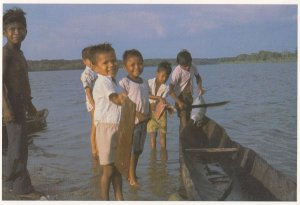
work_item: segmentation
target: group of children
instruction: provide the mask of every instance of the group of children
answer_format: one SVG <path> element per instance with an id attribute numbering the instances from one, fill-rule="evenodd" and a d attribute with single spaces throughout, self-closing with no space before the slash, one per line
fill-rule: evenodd
<path id="1" fill-rule="evenodd" d="M 161 149 L 166 148 L 167 118 L 167 103 L 165 98 L 169 95 L 174 99 L 180 121 L 180 130 L 184 127 L 189 119 L 190 108 L 193 98 L 193 76 L 195 76 L 197 81 L 199 95 L 203 94 L 201 77 L 197 71 L 196 67 L 192 65 L 192 59 L 191 55 L 187 50 L 183 50 L 178 53 L 177 58 L 178 65 L 172 73 L 171 63 L 163 61 L 158 64 L 156 73 L 156 77 L 147 81 L 141 77 L 144 68 L 142 55 L 137 49 L 126 50 L 123 55 L 123 66 L 127 73 L 127 76 L 123 78 L 117 83 L 115 79 L 118 71 L 118 65 L 115 51 L 110 44 L 104 43 L 85 48 L 82 52 L 83 63 L 87 66 L 81 76 L 81 80 L 86 93 L 87 109 L 90 113 L 92 122 L 90 136 L 92 152 L 93 157 L 98 157 L 103 169 L 100 181 L 101 187 L 101 198 L 104 200 L 109 200 L 109 188 L 112 183 L 116 200 L 123 200 L 122 187 L 122 178 L 120 173 L 114 165 L 115 154 L 117 147 L 118 136 L 116 134 L 121 114 L 121 106 L 127 97 L 136 104 L 136 108 L 135 125 L 134 130 L 128 181 L 131 186 L 138 186 L 136 173 L 136 169 L 140 155 L 143 151 L 147 133 L 148 132 L 151 139 L 151 147 L 155 150 L 157 133 L 159 130 Z M 155 114 L 159 103 L 165 106 L 162 114 L 158 118 Z M 166 82 L 171 74 L 171 79 L 170 84 L 166 86 Z"/>

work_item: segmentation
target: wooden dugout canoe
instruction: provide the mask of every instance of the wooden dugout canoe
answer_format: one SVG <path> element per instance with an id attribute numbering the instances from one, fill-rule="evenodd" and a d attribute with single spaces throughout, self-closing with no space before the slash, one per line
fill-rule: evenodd
<path id="1" fill-rule="evenodd" d="M 205 116 L 201 126 L 197 126 L 190 122 L 182 131 L 180 135 L 180 169 L 182 181 L 186 191 L 187 196 L 189 200 L 218 201 L 216 200 L 241 201 L 297 201 L 297 184 L 288 177 L 268 164 L 268 162 L 261 157 L 253 150 L 243 146 L 236 142 L 231 140 L 224 128 Z"/>

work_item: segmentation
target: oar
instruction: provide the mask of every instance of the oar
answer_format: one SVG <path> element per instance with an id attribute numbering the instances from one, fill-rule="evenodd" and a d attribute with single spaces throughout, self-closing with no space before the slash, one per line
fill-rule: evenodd
<path id="1" fill-rule="evenodd" d="M 192 105 L 191 108 L 197 108 L 204 107 L 208 107 L 221 106 L 226 104 L 231 101 L 221 101 L 223 102 L 212 103 L 202 104 L 196 105 Z"/>

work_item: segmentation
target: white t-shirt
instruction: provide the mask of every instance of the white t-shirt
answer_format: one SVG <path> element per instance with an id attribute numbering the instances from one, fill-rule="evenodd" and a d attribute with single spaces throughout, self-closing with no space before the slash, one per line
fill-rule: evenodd
<path id="1" fill-rule="evenodd" d="M 192 87 L 191 92 L 193 92 L 193 76 L 195 76 L 199 74 L 197 69 L 193 64 L 191 67 L 189 71 L 187 71 L 181 68 L 179 64 L 178 66 L 176 66 L 171 75 L 171 79 L 170 84 L 173 84 L 174 86 L 174 91 L 177 96 L 181 93 L 189 82 L 191 79 L 191 85 Z"/>
<path id="2" fill-rule="evenodd" d="M 120 120 L 121 110 L 121 106 L 119 106 L 109 100 L 109 96 L 113 93 L 118 93 L 118 88 L 117 84 L 113 81 L 111 77 L 98 74 L 98 78 L 95 83 L 95 85 L 93 91 L 93 95 L 95 103 L 94 122 L 96 126 L 99 123 L 109 123 L 118 124 Z"/>
<path id="3" fill-rule="evenodd" d="M 156 94 L 155 95 L 156 84 L 155 79 L 157 78 L 153 78 L 148 80 L 148 84 L 150 89 L 150 93 L 155 96 L 159 96 L 164 98 L 168 95 L 169 91 L 169 86 L 165 84 L 161 84 Z M 155 100 L 149 99 L 150 104 L 155 102 Z"/>
<path id="4" fill-rule="evenodd" d="M 93 89 L 95 81 L 96 81 L 97 77 L 97 73 L 93 71 L 90 67 L 86 66 L 85 70 L 83 71 L 81 75 L 81 80 L 83 85 L 84 91 L 88 87 L 92 89 Z M 90 102 L 86 94 L 86 101 L 87 111 L 90 112 L 93 108 L 93 107 Z"/>
<path id="5" fill-rule="evenodd" d="M 132 80 L 127 77 L 125 77 L 119 81 L 119 83 L 120 85 L 127 94 L 130 100 L 132 100 L 136 105 L 136 111 L 146 114 L 150 113 L 149 112 L 149 87 L 147 81 L 146 82 L 143 78 L 142 81 L 144 82 L 140 83 L 136 82 Z M 138 119 L 136 117 L 135 122 L 136 125 L 138 123 Z"/>

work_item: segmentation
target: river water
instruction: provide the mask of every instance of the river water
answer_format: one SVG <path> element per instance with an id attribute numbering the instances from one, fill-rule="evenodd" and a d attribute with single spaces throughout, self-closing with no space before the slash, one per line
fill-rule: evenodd
<path id="1" fill-rule="evenodd" d="M 264 64 L 229 64 L 197 66 L 203 80 L 203 86 L 206 90 L 204 97 L 207 103 L 227 100 L 231 102 L 223 107 L 209 108 L 206 115 L 213 119 L 225 128 L 231 138 L 240 143 L 253 149 L 273 166 L 296 181 L 297 153 L 297 63 L 266 63 Z M 47 108 L 49 112 L 47 129 L 35 134 L 33 143 L 29 147 L 29 159 L 28 166 L 34 186 L 48 195 L 51 200 L 99 200 L 99 183 L 100 169 L 98 163 L 91 158 L 90 151 L 89 135 L 90 119 L 85 107 L 85 101 L 84 92 L 80 80 L 81 69 L 71 71 L 29 72 L 34 103 L 38 109 Z M 140 187 L 136 189 L 131 188 L 123 178 L 123 191 L 125 200 L 167 201 L 170 195 L 178 191 L 180 184 L 178 153 L 178 118 L 175 116 L 168 118 L 167 151 L 161 151 L 159 145 L 156 151 L 151 152 L 149 138 L 147 138 L 144 151 L 140 158 L 137 168 L 137 174 L 139 178 Z M 142 76 L 146 79 L 153 78 L 155 74 L 155 67 L 146 67 Z M 125 76 L 125 72 L 120 68 L 118 79 Z"/>

